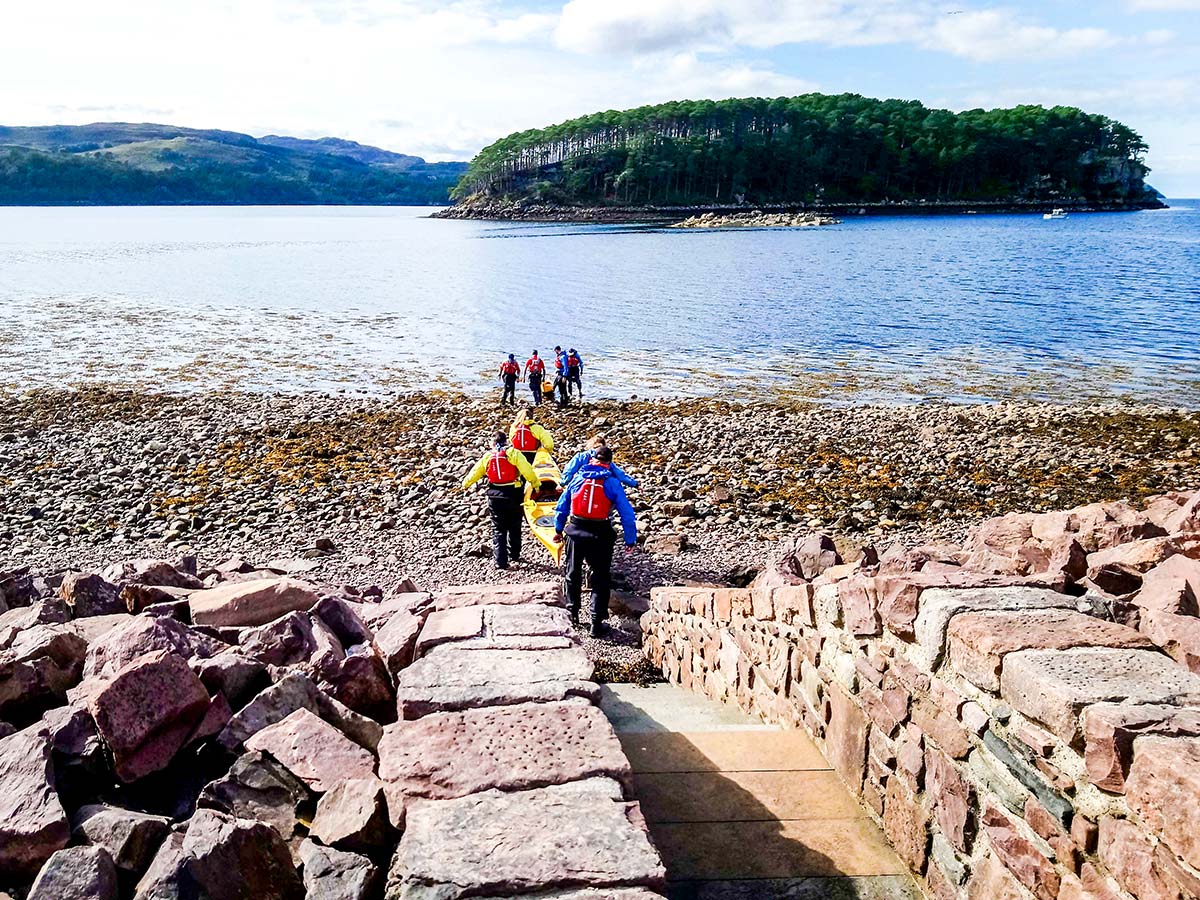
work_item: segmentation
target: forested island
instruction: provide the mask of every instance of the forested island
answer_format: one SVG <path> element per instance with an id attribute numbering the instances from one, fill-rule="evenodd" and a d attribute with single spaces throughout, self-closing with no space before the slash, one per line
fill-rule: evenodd
<path id="1" fill-rule="evenodd" d="M 448 217 L 581 218 L 628 217 L 637 212 L 738 207 L 889 210 L 932 208 L 1022 209 L 1061 206 L 1083 210 L 1161 207 L 1156 191 L 1145 185 L 1147 145 L 1134 130 L 1115 120 L 1071 107 L 1018 106 L 1010 109 L 951 111 L 927 108 L 918 101 L 877 100 L 855 95 L 808 94 L 791 98 L 672 102 L 622 111 L 605 111 L 549 127 L 515 133 L 488 146 L 476 156 L 452 193 L 457 206 L 440 214 Z"/>
<path id="2" fill-rule="evenodd" d="M 83 126 L 0 127 L 0 205 L 287 205 L 301 204 L 436 205 L 448 203 L 448 193 L 465 169 L 465 163 L 428 163 L 421 158 L 333 138 L 310 140 L 274 135 L 257 138 L 237 132 L 193 129 L 151 124 L 99 123 Z"/>

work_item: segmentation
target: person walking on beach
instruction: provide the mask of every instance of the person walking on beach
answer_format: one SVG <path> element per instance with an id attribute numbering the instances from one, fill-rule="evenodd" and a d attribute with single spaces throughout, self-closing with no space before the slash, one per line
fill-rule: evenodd
<path id="1" fill-rule="evenodd" d="M 563 484 L 569 484 L 575 475 L 587 464 L 592 461 L 595 451 L 603 446 L 607 446 L 606 436 L 599 434 L 589 439 L 585 444 L 585 448 L 573 456 L 561 473 L 561 480 Z M 638 487 L 638 481 L 629 475 L 613 462 L 610 467 L 614 477 L 624 485 L 628 487 Z"/>
<path id="2" fill-rule="evenodd" d="M 521 453 L 529 463 L 533 463 L 539 448 L 545 448 L 548 452 L 553 450 L 554 442 L 548 431 L 534 421 L 530 410 L 526 408 L 516 418 L 510 430 L 509 439 L 513 447 Z"/>
<path id="3" fill-rule="evenodd" d="M 558 392 L 558 398 L 557 405 L 561 408 L 568 406 L 569 398 L 567 375 L 567 355 L 559 345 L 554 347 L 555 359 L 555 368 L 556 372 L 554 384 Z"/>
<path id="4" fill-rule="evenodd" d="M 574 348 L 570 348 L 566 357 L 566 365 L 568 389 L 573 385 L 577 388 L 579 397 L 582 401 L 583 394 L 582 390 L 581 375 L 583 366 L 582 359 Z"/>
<path id="5" fill-rule="evenodd" d="M 545 363 L 540 359 L 538 350 L 533 350 L 531 356 L 525 363 L 524 370 L 534 401 L 534 405 L 541 405 L 543 398 L 542 386 L 545 374 Z"/>
<path id="6" fill-rule="evenodd" d="M 565 541 L 565 585 L 573 622 L 578 625 L 582 594 L 583 569 L 585 562 L 591 572 L 592 612 L 590 632 L 593 637 L 600 637 L 606 629 L 610 594 L 612 558 L 616 535 L 609 518 L 614 508 L 620 519 L 627 552 L 632 552 L 637 538 L 635 513 L 627 498 L 623 486 L 612 473 L 612 450 L 602 445 L 567 486 L 556 508 L 555 523 L 556 541 Z"/>
<path id="7" fill-rule="evenodd" d="M 510 353 L 507 360 L 500 366 L 499 377 L 503 384 L 501 404 L 509 403 L 515 405 L 515 393 L 516 383 L 521 371 L 520 366 L 515 359 L 515 355 Z"/>
<path id="8" fill-rule="evenodd" d="M 483 455 L 464 479 L 461 487 L 464 491 L 486 477 L 488 505 L 493 529 L 493 549 L 495 566 L 500 570 L 507 569 L 510 563 L 520 562 L 521 551 L 523 493 L 522 478 L 536 489 L 540 487 L 540 480 L 530 464 L 522 454 L 508 445 L 508 439 L 504 432 L 496 432 L 493 450 Z"/>

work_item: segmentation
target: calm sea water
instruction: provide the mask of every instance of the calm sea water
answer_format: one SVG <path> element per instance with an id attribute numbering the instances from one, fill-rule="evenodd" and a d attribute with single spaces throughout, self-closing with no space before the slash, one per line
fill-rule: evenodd
<path id="1" fill-rule="evenodd" d="M 1082 215 L 1051 223 L 1032 215 L 866 218 L 823 229 L 704 231 L 438 221 L 413 208 L 152 208 L 0 209 L 0 385 L 17 388 L 97 381 L 178 390 L 206 389 L 391 391 L 426 385 L 489 390 L 504 354 L 573 345 L 586 357 L 585 385 L 602 395 L 789 395 L 833 402 L 1130 396 L 1200 406 L 1200 201 L 1183 201 L 1164 211 Z"/>

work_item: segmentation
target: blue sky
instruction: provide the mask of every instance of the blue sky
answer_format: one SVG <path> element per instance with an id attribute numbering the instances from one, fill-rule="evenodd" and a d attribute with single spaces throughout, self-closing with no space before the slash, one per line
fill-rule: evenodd
<path id="1" fill-rule="evenodd" d="M 954 109 L 1033 103 L 1074 105 L 1119 119 L 1139 131 L 1150 145 L 1151 182 L 1169 196 L 1200 197 L 1200 0 L 1127 0 L 1015 2 L 976 0 L 532 0 L 527 2 L 395 0 L 211 0 L 193 5 L 152 0 L 62 0 L 7 9 L 0 39 L 0 124 L 35 124 L 122 120 L 227 128 L 256 134 L 335 135 L 436 159 L 462 159 L 503 134 L 595 111 L 682 98 L 788 95 L 813 90 L 905 98 Z"/>

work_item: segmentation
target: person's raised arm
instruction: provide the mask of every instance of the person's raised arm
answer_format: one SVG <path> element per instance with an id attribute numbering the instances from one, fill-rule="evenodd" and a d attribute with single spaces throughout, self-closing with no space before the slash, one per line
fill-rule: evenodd
<path id="1" fill-rule="evenodd" d="M 605 479 L 604 488 L 606 495 L 618 513 L 624 535 L 625 543 L 628 549 L 632 549 L 636 543 L 637 535 L 636 514 L 625 493 L 623 486 L 614 478 Z"/>
<path id="2" fill-rule="evenodd" d="M 483 477 L 486 471 L 488 460 L 488 455 L 484 454 L 476 463 L 462 482 L 462 489 L 466 490 Z"/>

